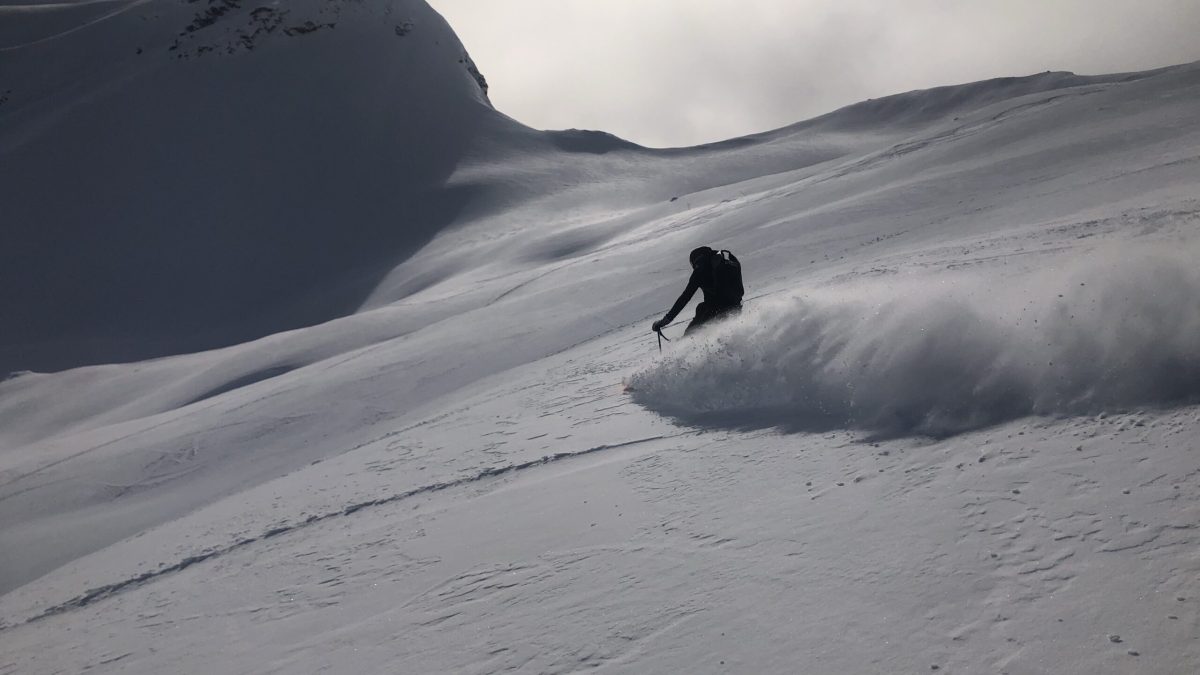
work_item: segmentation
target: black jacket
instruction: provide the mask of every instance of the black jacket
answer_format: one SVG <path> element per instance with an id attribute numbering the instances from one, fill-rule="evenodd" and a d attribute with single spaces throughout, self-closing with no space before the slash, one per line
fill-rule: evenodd
<path id="1" fill-rule="evenodd" d="M 704 301 L 711 310 L 716 310 L 734 307 L 740 305 L 740 302 L 732 302 L 722 297 L 721 293 L 717 290 L 712 269 L 711 261 L 707 261 L 693 269 L 688 284 L 671 309 L 662 320 L 663 325 L 670 324 L 675 317 L 680 313 L 692 298 L 697 289 L 704 291 Z"/>

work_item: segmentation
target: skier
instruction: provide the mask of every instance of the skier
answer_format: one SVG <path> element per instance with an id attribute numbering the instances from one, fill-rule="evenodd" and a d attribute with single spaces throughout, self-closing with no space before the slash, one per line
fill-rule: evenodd
<path id="1" fill-rule="evenodd" d="M 661 320 L 653 322 L 652 331 L 658 332 L 670 323 L 688 303 L 698 288 L 704 291 L 704 300 L 698 304 L 694 317 L 685 330 L 686 336 L 710 321 L 735 315 L 741 311 L 741 302 L 744 291 L 739 260 L 728 250 L 716 251 L 706 245 L 693 250 L 689 257 L 693 270 L 687 286 L 668 313 Z"/>

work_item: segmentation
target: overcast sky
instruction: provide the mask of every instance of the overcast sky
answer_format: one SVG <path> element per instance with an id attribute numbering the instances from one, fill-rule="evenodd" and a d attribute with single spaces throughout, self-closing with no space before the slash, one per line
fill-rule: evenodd
<path id="1" fill-rule="evenodd" d="M 575 128 L 601 129 L 649 146 L 691 145 L 776 128 L 864 99 L 920 88 L 1051 70 L 1069 70 L 1082 74 L 1139 70 L 1200 59 L 1200 0 L 429 0 L 451 23 L 489 82 L 491 99 L 498 109 L 531 126 L 544 129 Z"/>

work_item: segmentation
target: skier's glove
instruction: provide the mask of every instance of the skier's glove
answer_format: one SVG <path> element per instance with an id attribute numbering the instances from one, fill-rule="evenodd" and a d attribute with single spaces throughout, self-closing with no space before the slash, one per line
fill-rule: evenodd
<path id="1" fill-rule="evenodd" d="M 665 323 L 661 320 L 656 320 L 652 325 L 652 332 L 659 332 L 662 328 Z"/>

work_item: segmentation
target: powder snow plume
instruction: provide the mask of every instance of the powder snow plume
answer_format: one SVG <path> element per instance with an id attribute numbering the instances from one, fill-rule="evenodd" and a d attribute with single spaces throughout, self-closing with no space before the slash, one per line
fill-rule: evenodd
<path id="1" fill-rule="evenodd" d="M 779 426 L 797 431 L 849 427 L 884 433 L 912 433 L 943 436 L 1027 415 L 1075 415 L 1140 406 L 1168 405 L 1200 398 L 1200 276 L 1194 250 L 1099 251 L 1064 270 L 1051 270 L 1015 285 L 1010 281 L 990 286 L 971 279 L 953 283 L 947 278 L 819 292 L 785 300 L 765 301 L 700 339 L 682 343 L 675 352 L 631 377 L 634 400 L 648 408 L 700 426 Z"/>

